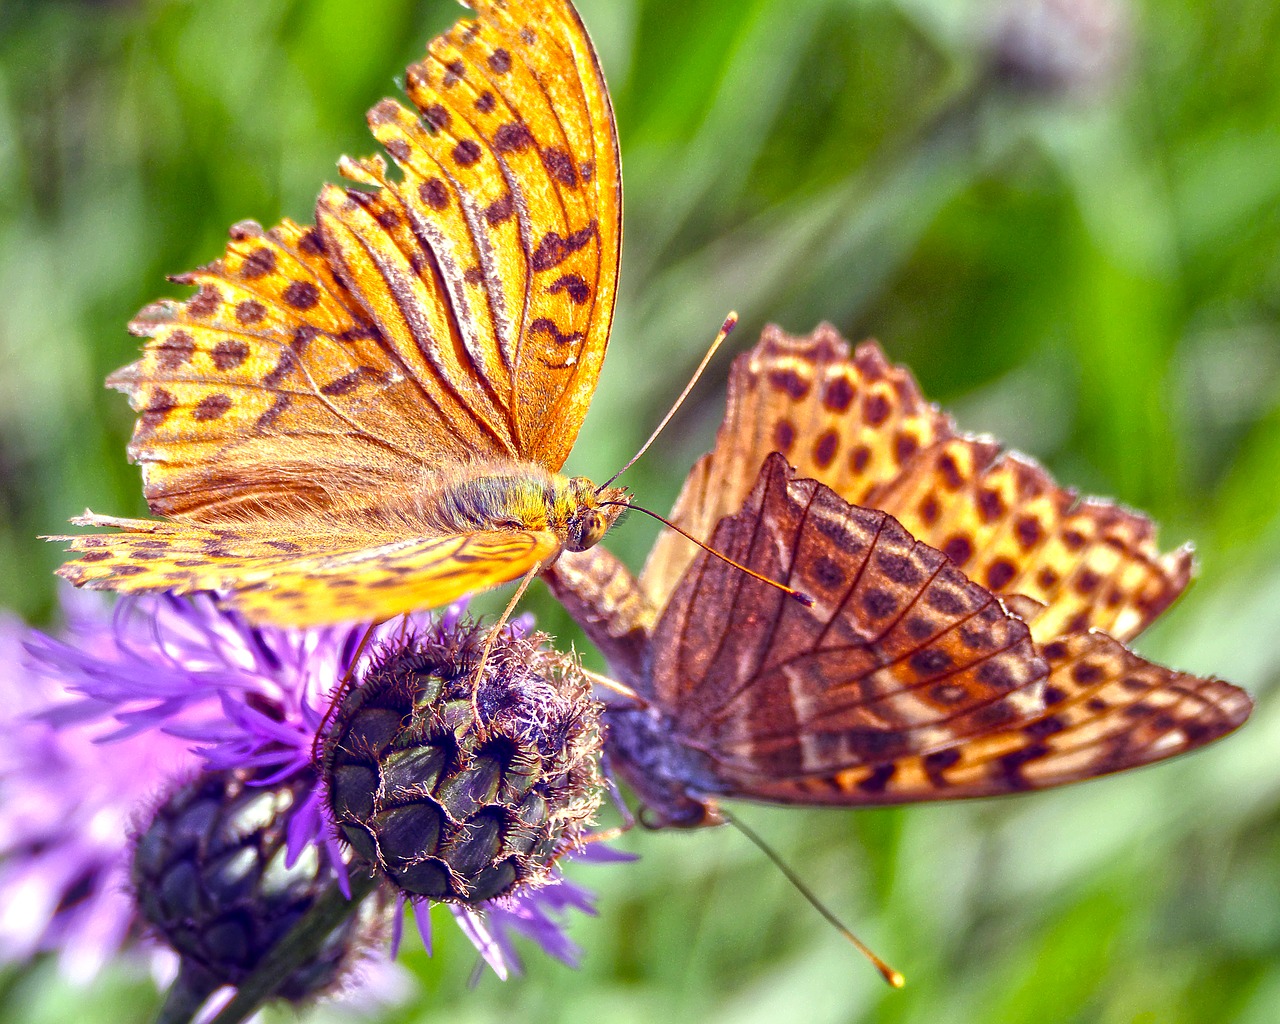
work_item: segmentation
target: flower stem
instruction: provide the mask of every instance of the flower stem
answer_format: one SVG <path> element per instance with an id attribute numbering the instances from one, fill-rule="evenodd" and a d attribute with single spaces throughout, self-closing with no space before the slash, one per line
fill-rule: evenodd
<path id="1" fill-rule="evenodd" d="M 156 1018 L 156 1024 L 188 1024 L 194 1019 L 209 997 L 219 986 L 218 982 L 206 971 L 185 961 L 180 966 L 178 974 L 170 986 L 162 1006 Z"/>
<path id="2" fill-rule="evenodd" d="M 348 868 L 351 893 L 350 900 L 335 885 L 331 886 L 287 934 L 280 941 L 238 988 L 235 995 L 210 1024 L 239 1024 L 250 1016 L 299 968 L 310 962 L 316 955 L 325 941 L 376 887 L 378 879 L 372 873 L 366 874 L 352 865 Z"/>

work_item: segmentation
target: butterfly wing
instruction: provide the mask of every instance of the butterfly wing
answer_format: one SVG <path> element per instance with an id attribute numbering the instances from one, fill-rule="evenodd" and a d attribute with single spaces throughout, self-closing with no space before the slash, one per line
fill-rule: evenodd
<path id="1" fill-rule="evenodd" d="M 1043 652 L 1052 670 L 1042 689 L 1040 706 L 1027 716 L 1007 722 L 995 731 L 925 755 L 854 766 L 834 774 L 784 779 L 755 779 L 749 784 L 752 797 L 784 803 L 853 805 L 888 804 L 992 796 L 1053 787 L 1149 764 L 1198 748 L 1233 731 L 1248 718 L 1253 703 L 1244 691 L 1221 680 L 1195 677 L 1146 662 L 1112 638 L 1097 632 L 1076 634 L 1045 645 Z"/>
<path id="2" fill-rule="evenodd" d="M 680 584 L 653 635 L 653 687 L 680 743 L 703 756 L 727 794 L 788 803 L 860 805 L 985 796 L 1053 786 L 1144 765 L 1204 745 L 1240 726 L 1252 708 L 1247 693 L 1221 680 L 1197 678 L 1146 662 L 1104 633 L 1078 633 L 1035 648 L 1024 625 L 934 549 L 912 538 L 890 516 L 849 505 L 821 484 L 798 479 L 778 454 L 771 455 L 741 513 L 722 521 L 715 534 L 715 546 L 749 567 L 799 587 L 816 599 L 809 610 L 701 553 Z"/>
<path id="3" fill-rule="evenodd" d="M 752 486 L 754 469 L 770 451 L 780 451 L 800 472 L 832 487 L 844 500 L 890 512 L 914 536 L 945 552 L 968 576 L 1002 596 L 1020 594 L 1046 605 L 1032 624 L 1036 639 L 1047 640 L 1065 632 L 1103 629 L 1124 640 L 1134 637 L 1179 595 L 1191 577 L 1190 548 L 1162 554 L 1156 545 L 1154 527 L 1145 517 L 1102 499 L 1083 499 L 1061 487 L 1037 464 L 989 439 L 957 434 L 950 420 L 925 400 L 908 370 L 890 365 L 873 342 L 854 351 L 826 324 L 807 337 L 793 337 L 769 327 L 756 347 L 736 362 L 730 380 L 728 408 L 714 451 L 696 465 L 676 506 L 674 521 L 701 537 L 722 516 L 738 508 Z M 660 602 L 692 558 L 692 550 L 672 532 L 661 537 L 642 576 L 649 594 Z"/>
<path id="4" fill-rule="evenodd" d="M 680 742 L 712 759 L 715 775 L 731 783 L 829 773 L 853 765 L 930 752 L 1030 712 L 1047 669 L 1021 620 L 1009 615 L 992 594 L 968 580 L 937 551 L 913 539 L 888 515 L 850 505 L 820 483 L 797 478 L 780 454 L 769 456 L 742 511 L 721 521 L 712 539 L 716 549 L 756 571 L 805 591 L 814 601 L 809 608 L 703 552 L 694 560 L 652 633 L 652 690 Z"/>
<path id="5" fill-rule="evenodd" d="M 407 610 L 444 605 L 467 594 L 514 580 L 555 554 L 559 546 L 554 534 L 544 531 L 492 531 L 425 537 L 343 531 L 314 519 L 282 538 L 280 531 L 247 523 L 224 526 L 113 518 L 89 514 L 74 521 L 79 525 L 116 528 L 114 534 L 56 538 L 71 541 L 75 555 L 58 572 L 79 586 L 127 591 L 169 590 L 179 594 L 226 590 L 226 600 L 254 621 L 293 626 L 313 626 L 357 619 L 381 621 Z"/>
<path id="6" fill-rule="evenodd" d="M 405 88 L 414 110 L 387 99 L 370 111 L 369 124 L 400 170 L 399 180 L 388 179 L 381 161 L 343 162 L 343 172 L 359 184 L 378 187 L 376 194 L 330 186 L 321 196 L 317 215 L 330 259 L 392 346 L 431 368 L 433 397 L 467 404 L 492 440 L 504 442 L 514 455 L 556 470 L 563 464 L 581 425 L 601 367 L 612 317 L 620 252 L 621 183 L 616 133 L 609 97 L 594 51 L 573 6 L 560 0 L 527 0 L 521 3 L 476 3 L 477 21 L 461 23 L 431 43 L 425 60 L 408 68 Z"/>
<path id="7" fill-rule="evenodd" d="M 317 227 L 237 225 L 223 259 L 177 279 L 200 289 L 186 302 L 163 302 L 144 309 L 130 329 L 150 338 L 140 359 L 108 381 L 128 393 L 139 416 L 129 454 L 143 466 L 146 497 L 155 512 L 206 522 L 360 502 L 414 485 L 423 469 L 480 458 L 519 457 L 558 469 L 577 435 L 600 369 L 612 315 L 620 245 L 620 185 L 616 133 L 604 81 L 584 29 L 571 5 L 557 0 L 477 4 L 478 16 L 432 42 L 425 60 L 409 69 L 407 87 L 415 112 L 387 99 L 371 112 L 369 124 L 403 171 L 401 180 L 390 181 L 378 159 L 341 165 L 360 186 L 377 185 L 379 193 L 328 186 L 317 203 Z"/>
<path id="8" fill-rule="evenodd" d="M 854 357 L 833 327 L 823 323 L 809 338 L 792 338 L 773 325 L 766 328 L 758 345 L 735 360 L 730 374 L 726 413 L 712 452 L 697 461 L 672 512 L 672 520 L 695 536 L 706 537 L 722 517 L 738 512 L 755 484 L 760 467 L 769 452 L 780 451 L 802 476 L 821 481 L 850 503 L 862 505 L 875 487 L 896 477 L 911 454 L 955 433 L 950 419 L 925 400 L 908 371 L 889 365 L 875 346 L 862 346 Z M 657 600 L 666 599 L 696 551 L 672 531 L 662 533 L 641 575 L 647 591 Z"/>
<path id="9" fill-rule="evenodd" d="M 919 453 L 896 479 L 878 486 L 868 500 L 898 517 L 908 529 L 940 548 L 971 577 L 1001 594 L 1022 594 L 1046 606 L 1030 620 L 1036 639 L 1046 641 L 1063 634 L 1098 629 L 1127 641 L 1142 631 L 1178 597 L 1190 581 L 1193 565 L 1190 545 L 1162 554 L 1156 545 L 1154 525 L 1146 517 L 1114 503 L 1094 498 L 1080 499 L 1075 492 L 1059 487 L 1045 470 L 1030 459 L 981 439 L 956 436 Z"/>
<path id="10" fill-rule="evenodd" d="M 150 338 L 140 360 L 108 377 L 108 384 L 126 392 L 139 415 L 128 451 L 143 468 L 144 493 L 154 512 L 203 522 L 330 506 L 350 495 L 401 487 L 427 464 L 454 456 L 460 442 L 424 421 L 420 391 L 381 340 L 377 328 L 330 268 L 318 231 L 286 221 L 268 232 L 248 221 L 234 227 L 223 259 L 177 279 L 199 288 L 186 302 L 164 301 L 145 308 L 129 328 Z"/>

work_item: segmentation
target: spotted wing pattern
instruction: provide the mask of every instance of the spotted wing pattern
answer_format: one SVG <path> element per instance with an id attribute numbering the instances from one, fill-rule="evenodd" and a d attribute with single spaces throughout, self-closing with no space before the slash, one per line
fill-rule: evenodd
<path id="1" fill-rule="evenodd" d="M 286 625 L 320 625 L 356 619 L 383 620 L 408 609 L 441 606 L 471 593 L 514 580 L 554 554 L 559 545 L 554 534 L 544 531 L 486 531 L 430 537 L 409 537 L 391 532 L 353 534 L 311 523 L 312 533 L 292 533 L 284 540 L 280 531 L 248 522 L 231 527 L 90 516 L 74 521 L 78 524 L 114 527 L 118 532 L 109 535 L 69 537 L 79 557 L 62 568 L 74 584 L 92 589 L 168 590 L 178 594 L 226 590 L 228 602 L 255 621 Z"/>
<path id="2" fill-rule="evenodd" d="M 993 730 L 930 753 L 859 765 L 831 775 L 792 779 L 756 778 L 749 783 L 751 796 L 772 801 L 807 804 L 891 804 L 1000 795 L 1057 786 L 1148 764 L 1200 747 L 1231 732 L 1246 720 L 1253 706 L 1246 692 L 1221 680 L 1195 677 L 1146 662 L 1115 640 L 1101 633 L 1080 633 L 1045 645 L 1041 650 L 1052 671 L 1042 687 L 1040 708 L 1030 715 L 1009 718 Z"/>
<path id="3" fill-rule="evenodd" d="M 616 714 L 609 756 L 650 805 L 653 821 L 689 825 L 716 821 L 712 801 L 725 795 L 794 803 L 856 806 L 994 795 L 1061 785 L 1157 761 L 1207 744 L 1243 724 L 1253 705 L 1243 689 L 1150 664 L 1124 646 L 1180 593 L 1190 576 L 1189 550 L 1160 554 L 1149 520 L 1120 506 L 1062 489 L 1036 464 L 988 439 L 965 436 L 923 399 L 907 371 L 890 367 L 875 344 L 861 345 L 853 356 L 830 327 L 794 339 L 773 328 L 732 370 L 727 416 L 714 451 L 693 467 L 673 517 L 694 534 L 714 534 L 713 545 L 753 569 L 816 597 L 811 612 L 669 534 L 659 539 L 640 583 L 604 551 L 574 556 L 552 573 L 552 585 L 622 678 L 648 701 L 647 709 Z M 980 625 L 1009 630 L 1007 611 L 1031 622 L 1031 641 L 1001 650 L 1013 663 L 963 678 L 965 626 L 944 630 L 950 594 L 990 602 L 966 624 L 972 642 Z M 966 680 L 955 688 L 930 673 L 954 673 Z"/>
<path id="4" fill-rule="evenodd" d="M 696 534 L 741 503 L 761 462 L 770 451 L 780 451 L 803 474 L 824 482 L 848 501 L 890 512 L 916 537 L 943 551 L 973 579 L 1003 596 L 1022 595 L 1047 606 L 1031 625 L 1037 640 L 1048 640 L 1063 632 L 1100 628 L 1125 641 L 1134 637 L 1179 595 L 1190 579 L 1192 561 L 1189 546 L 1163 555 L 1155 544 L 1155 529 L 1147 518 L 1103 499 L 1085 498 L 1059 486 L 1039 465 L 990 439 L 958 434 L 949 418 L 925 401 L 908 370 L 890 365 L 875 342 L 864 343 L 854 353 L 828 324 L 806 337 L 792 337 L 770 326 L 755 349 L 737 360 L 730 381 L 728 408 L 714 451 L 696 466 L 675 508 L 675 522 Z M 661 601 L 693 555 L 687 544 L 670 532 L 661 538 L 642 577 L 650 596 Z"/>
<path id="5" fill-rule="evenodd" d="M 1189 545 L 1163 555 L 1157 549 L 1152 521 L 1117 504 L 1093 498 L 1078 499 L 1074 492 L 1058 487 L 1046 471 L 1029 459 L 979 439 L 958 436 L 921 453 L 898 478 L 877 488 L 868 500 L 896 516 L 910 530 L 940 547 L 967 574 L 1000 594 L 1022 594 L 1046 606 L 1032 620 L 1033 633 L 1042 642 L 1066 633 L 1098 629 L 1126 641 L 1145 629 L 1187 586 L 1193 566 Z"/>
<path id="6" fill-rule="evenodd" d="M 250 221 L 234 226 L 225 255 L 215 263 L 176 279 L 199 289 L 185 302 L 164 301 L 145 308 L 130 325 L 133 332 L 151 337 L 139 361 L 111 375 L 107 383 L 126 392 L 139 414 L 128 453 L 143 466 L 144 494 L 156 513 L 206 521 L 331 506 L 350 495 L 400 487 L 428 462 L 463 454 L 457 436 L 431 431 L 423 419 L 421 390 L 382 342 L 378 330 L 324 259 L 321 233 L 287 221 L 268 232 Z"/>
<path id="7" fill-rule="evenodd" d="M 862 505 L 878 485 L 894 479 L 916 452 L 954 434 L 951 421 L 923 398 L 909 371 L 889 365 L 875 345 L 861 347 L 852 359 L 847 345 L 829 325 L 820 326 L 809 338 L 795 339 L 770 326 L 756 347 L 736 360 L 730 374 L 726 414 L 713 451 L 697 461 L 671 514 L 674 521 L 697 537 L 707 537 L 720 519 L 738 511 L 751 490 L 764 459 L 771 451 L 781 452 L 802 476 L 821 481 L 850 503 Z M 696 551 L 673 531 L 662 533 L 641 575 L 646 589 L 655 600 L 665 600 Z"/>
<path id="8" fill-rule="evenodd" d="M 316 229 L 285 222 L 268 233 L 249 221 L 236 227 L 223 259 L 177 279 L 200 289 L 190 300 L 150 305 L 130 327 L 150 339 L 140 360 L 111 377 L 140 413 L 130 452 L 143 466 L 147 498 L 155 512 L 209 521 L 300 503 L 312 508 L 410 485 L 424 467 L 477 458 L 518 456 L 557 470 L 572 446 L 596 383 L 611 323 L 620 246 L 620 184 L 616 137 L 607 91 L 589 41 L 572 5 L 560 0 L 477 4 L 479 20 L 461 23 L 431 44 L 426 58 L 407 71 L 407 91 L 415 110 L 386 99 L 369 113 L 370 126 L 401 169 L 399 181 L 387 178 L 381 158 L 341 163 L 345 175 L 379 192 L 328 186 L 318 200 Z"/>
<path id="9" fill-rule="evenodd" d="M 653 694 L 682 741 L 713 759 L 718 777 L 731 781 L 763 775 L 773 779 L 821 773 L 911 753 L 926 753 L 990 729 L 993 722 L 1029 713 L 1040 699 L 1037 682 L 1047 674 L 1024 624 L 1004 610 L 993 595 L 966 579 L 942 554 L 909 536 L 889 515 L 849 505 L 820 483 L 797 478 L 780 454 L 770 455 L 741 513 L 722 520 L 711 541 L 718 551 L 813 597 L 809 608 L 704 552 L 697 556 L 653 632 Z"/>
<path id="10" fill-rule="evenodd" d="M 317 215 L 331 261 L 365 308 L 374 310 L 386 342 L 430 366 L 449 401 L 463 406 L 484 435 L 509 445 L 513 455 L 558 470 L 578 433 L 601 367 L 612 317 L 621 241 L 621 186 L 616 134 L 608 93 L 592 47 L 574 8 L 563 0 L 475 3 L 478 20 L 461 23 L 431 43 L 426 58 L 406 71 L 406 91 L 414 109 L 386 99 L 369 112 L 370 126 L 399 169 L 397 181 L 388 177 L 381 159 L 342 162 L 343 173 L 376 194 L 330 186 L 320 196 Z"/>

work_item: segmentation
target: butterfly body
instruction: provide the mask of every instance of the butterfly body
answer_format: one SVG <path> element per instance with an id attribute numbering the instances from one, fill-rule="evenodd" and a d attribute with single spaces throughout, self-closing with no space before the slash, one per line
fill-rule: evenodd
<path id="1" fill-rule="evenodd" d="M 501 461 L 486 463 L 467 463 L 432 474 L 415 503 L 421 518 L 422 533 L 467 533 L 472 531 L 509 529 L 552 532 L 563 550 L 582 551 L 596 544 L 620 516 L 627 498 L 625 488 L 598 489 L 587 477 L 568 477 L 531 462 Z"/>
<path id="2" fill-rule="evenodd" d="M 709 796 L 725 789 L 707 758 L 676 735 L 672 721 L 655 708 L 634 709 L 622 708 L 608 711 L 608 756 L 611 769 L 625 780 L 641 801 L 641 821 L 649 828 L 669 827 L 693 828 L 724 823 Z"/>

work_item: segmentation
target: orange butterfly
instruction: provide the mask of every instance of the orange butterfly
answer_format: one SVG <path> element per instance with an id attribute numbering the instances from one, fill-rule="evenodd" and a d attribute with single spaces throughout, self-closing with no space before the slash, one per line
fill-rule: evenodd
<path id="1" fill-rule="evenodd" d="M 143 310 L 130 329 L 150 339 L 140 360 L 109 377 L 140 413 L 128 452 L 141 466 L 150 509 L 173 521 L 134 520 L 87 514 L 74 523 L 117 528 L 115 533 L 70 538 L 75 555 L 59 572 L 79 586 L 123 590 L 226 591 L 229 602 L 255 620 L 304 625 L 358 618 L 381 619 L 508 581 L 597 542 L 617 518 L 625 492 L 558 474 L 585 417 L 608 342 L 619 262 L 621 184 L 616 130 L 606 86 L 586 30 L 568 0 L 479 0 L 476 21 L 463 21 L 430 44 L 426 58 L 406 71 L 406 92 L 415 110 L 385 99 L 368 114 L 369 125 L 401 172 L 391 179 L 381 158 L 340 162 L 340 171 L 359 187 L 327 186 L 318 197 L 315 226 L 238 224 L 222 260 L 175 279 L 200 290 L 184 303 L 162 302 Z"/>
<path id="2" fill-rule="evenodd" d="M 1180 593 L 1190 578 L 1190 551 L 1160 555 L 1149 520 L 1110 503 L 1064 491 L 1038 465 L 987 440 L 957 433 L 951 420 L 925 401 L 907 371 L 890 366 L 872 342 L 851 353 L 826 325 L 807 338 L 791 338 L 774 328 L 733 366 L 726 417 L 713 451 L 694 466 L 672 515 L 678 526 L 712 536 L 712 545 L 753 570 L 802 590 L 814 599 L 809 609 L 664 533 L 638 581 L 602 548 L 563 559 L 550 574 L 555 591 L 645 706 L 608 710 L 608 758 L 646 804 L 647 824 L 693 826 L 718 823 L 717 798 L 732 796 L 795 804 L 859 806 L 994 795 L 1065 784 L 1156 761 L 1210 742 L 1242 724 L 1252 708 L 1248 694 L 1224 681 L 1191 677 L 1144 661 L 1124 646 Z"/>

